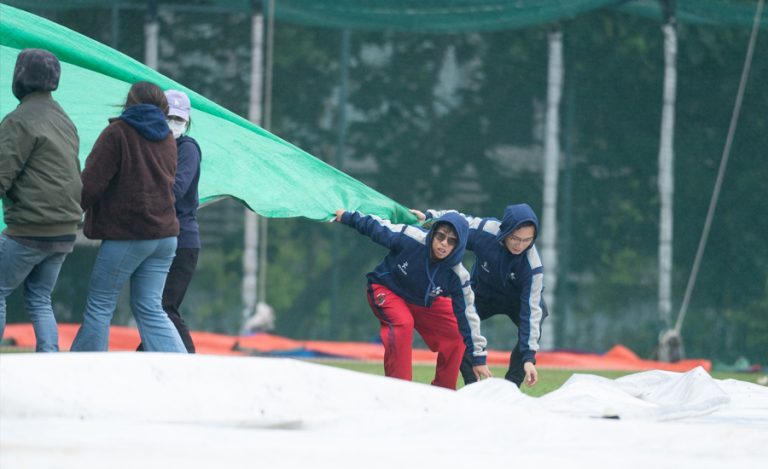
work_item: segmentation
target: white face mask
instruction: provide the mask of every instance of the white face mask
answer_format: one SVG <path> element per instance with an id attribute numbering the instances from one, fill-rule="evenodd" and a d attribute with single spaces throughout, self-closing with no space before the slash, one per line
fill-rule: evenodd
<path id="1" fill-rule="evenodd" d="M 178 139 L 185 132 L 187 127 L 187 123 L 175 120 L 170 120 L 170 118 L 167 122 L 170 129 L 175 139 Z"/>

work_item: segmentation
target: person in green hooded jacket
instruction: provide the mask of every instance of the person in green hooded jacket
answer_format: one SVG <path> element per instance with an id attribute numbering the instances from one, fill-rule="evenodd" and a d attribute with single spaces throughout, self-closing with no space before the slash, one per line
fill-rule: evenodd
<path id="1" fill-rule="evenodd" d="M 0 122 L 0 194 L 3 200 L 4 221 L 7 227 L 0 236 L 0 339 L 3 335 L 6 319 L 6 298 L 23 283 L 25 308 L 32 322 L 36 337 L 36 350 L 42 352 L 58 352 L 58 330 L 51 302 L 51 294 L 66 256 L 74 248 L 77 226 L 83 216 L 80 205 L 81 189 L 78 134 L 74 124 L 63 109 L 53 98 L 51 92 L 58 88 L 61 69 L 58 59 L 51 52 L 40 49 L 24 49 L 18 55 L 12 82 L 12 92 L 21 103 Z"/>

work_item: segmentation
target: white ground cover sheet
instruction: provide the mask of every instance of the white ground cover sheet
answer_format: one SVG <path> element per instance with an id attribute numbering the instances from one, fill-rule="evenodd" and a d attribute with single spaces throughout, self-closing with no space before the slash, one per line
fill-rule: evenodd
<path id="1" fill-rule="evenodd" d="M 685 373 L 649 371 L 613 380 L 591 375 L 575 375 L 558 390 L 536 399 L 525 395 L 509 382 L 494 378 L 467 387 L 458 392 L 288 359 L 133 353 L 0 354 L 0 468 L 280 468 L 522 468 L 718 468 L 748 469 L 768 467 L 768 387 L 732 380 L 714 380 L 701 368 Z"/>

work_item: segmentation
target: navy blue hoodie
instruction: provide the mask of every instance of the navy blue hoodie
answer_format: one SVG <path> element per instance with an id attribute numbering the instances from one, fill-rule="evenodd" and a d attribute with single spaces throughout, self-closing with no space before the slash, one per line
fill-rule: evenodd
<path id="1" fill-rule="evenodd" d="M 199 249 L 201 245 L 199 233 L 199 226 L 196 215 L 199 204 L 198 187 L 200 175 L 201 153 L 200 148 L 196 140 L 186 135 L 183 135 L 176 140 L 178 153 L 177 162 L 177 167 L 173 189 L 176 201 L 175 203 L 176 215 L 179 221 L 180 229 L 177 248 L 190 248 Z"/>
<path id="2" fill-rule="evenodd" d="M 455 212 L 447 214 L 435 222 L 430 230 L 415 226 L 395 224 L 372 215 L 363 215 L 358 212 L 344 212 L 341 222 L 352 227 L 390 250 L 388 254 L 374 270 L 366 275 L 370 284 L 378 284 L 386 287 L 409 303 L 430 308 L 436 296 L 446 296 L 452 299 L 454 313 L 467 349 L 473 351 L 473 365 L 484 365 L 486 361 L 486 339 L 480 334 L 480 320 L 474 308 L 474 297 L 470 284 L 470 275 L 461 263 L 468 238 L 468 225 L 465 219 Z M 435 227 L 443 222 L 451 225 L 457 234 L 458 242 L 451 254 L 444 259 L 434 262 L 430 258 L 431 244 Z"/>
<path id="3" fill-rule="evenodd" d="M 124 110 L 119 118 L 127 123 L 141 134 L 146 139 L 152 141 L 160 141 L 166 138 L 171 132 L 167 123 L 166 116 L 159 107 L 149 104 L 137 104 L 129 107 Z"/>
<path id="4" fill-rule="evenodd" d="M 535 362 L 535 355 L 539 348 L 542 321 L 546 315 L 543 305 L 543 266 L 534 243 L 539 234 L 539 224 L 535 213 L 528 204 L 507 205 L 502 221 L 495 218 L 480 218 L 462 214 L 469 224 L 469 237 L 466 249 L 473 251 L 476 257 L 471 276 L 472 287 L 476 296 L 478 307 L 492 307 L 493 311 L 480 310 L 485 318 L 496 313 L 511 315 L 513 320 L 518 327 L 518 345 L 523 356 L 523 362 Z M 526 222 L 532 223 L 535 229 L 534 240 L 524 252 L 516 255 L 511 253 L 504 244 L 504 239 Z M 454 211 L 441 211 L 427 210 L 426 214 L 428 218 L 444 216 L 448 213 L 458 213 Z M 517 317 L 509 313 L 519 310 Z"/>

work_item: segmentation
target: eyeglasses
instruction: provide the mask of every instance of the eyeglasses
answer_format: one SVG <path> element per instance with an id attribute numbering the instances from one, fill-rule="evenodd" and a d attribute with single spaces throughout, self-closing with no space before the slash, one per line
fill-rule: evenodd
<path id="1" fill-rule="evenodd" d="M 514 235 L 511 235 L 506 238 L 509 243 L 514 245 L 525 244 L 530 244 L 534 239 L 533 237 L 525 238 L 520 238 Z"/>
<path id="2" fill-rule="evenodd" d="M 439 242 L 446 241 L 449 246 L 456 246 L 458 241 L 458 237 L 448 236 L 444 231 L 434 231 L 434 238 Z"/>

